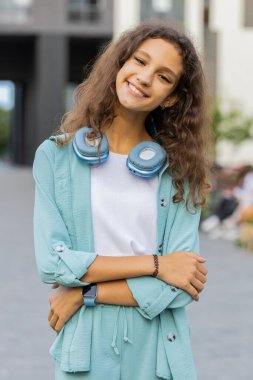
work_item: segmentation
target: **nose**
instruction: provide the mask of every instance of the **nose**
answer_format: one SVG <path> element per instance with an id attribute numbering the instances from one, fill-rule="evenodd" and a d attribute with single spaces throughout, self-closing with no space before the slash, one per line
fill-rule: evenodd
<path id="1" fill-rule="evenodd" d="M 137 79 L 138 82 L 143 85 L 147 87 L 150 87 L 152 83 L 152 77 L 151 73 L 147 72 L 143 72 L 143 73 L 138 74 L 136 79 Z"/>

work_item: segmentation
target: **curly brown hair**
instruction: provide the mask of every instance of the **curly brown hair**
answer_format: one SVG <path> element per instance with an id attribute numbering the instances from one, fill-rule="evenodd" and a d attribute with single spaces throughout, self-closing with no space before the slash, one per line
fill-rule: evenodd
<path id="1" fill-rule="evenodd" d="M 176 87 L 171 95 L 178 99 L 174 105 L 163 110 L 159 107 L 149 113 L 146 122 L 152 118 L 156 126 L 160 142 L 167 152 L 169 163 L 168 172 L 172 177 L 176 192 L 172 201 L 176 203 L 184 200 L 184 192 L 185 180 L 189 185 L 189 192 L 187 202 L 191 201 L 195 207 L 203 206 L 205 202 L 205 194 L 208 188 L 209 166 L 207 160 L 207 148 L 209 139 L 208 132 L 208 125 L 206 117 L 206 101 L 205 80 L 200 59 L 190 39 L 183 33 L 163 23 L 145 22 L 123 33 L 118 40 L 110 42 L 100 53 L 85 80 L 77 86 L 74 97 L 75 103 L 73 109 L 64 115 L 60 128 L 57 132 L 67 134 L 64 140 L 58 140 L 58 145 L 62 146 L 72 140 L 76 131 L 85 125 L 89 125 L 96 133 L 101 135 L 101 129 L 106 125 L 110 125 L 115 117 L 114 111 L 117 98 L 115 81 L 118 71 L 142 43 L 149 38 L 160 38 L 174 45 L 181 56 L 183 67 L 183 72 Z"/>

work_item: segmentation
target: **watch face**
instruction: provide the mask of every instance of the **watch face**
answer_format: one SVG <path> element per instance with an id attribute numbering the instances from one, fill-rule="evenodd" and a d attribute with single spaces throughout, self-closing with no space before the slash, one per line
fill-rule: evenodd
<path id="1" fill-rule="evenodd" d="M 92 297 L 92 298 L 96 296 L 96 291 L 97 287 L 98 286 L 90 284 L 92 285 L 90 285 L 83 287 L 82 291 L 82 295 L 86 297 Z"/>

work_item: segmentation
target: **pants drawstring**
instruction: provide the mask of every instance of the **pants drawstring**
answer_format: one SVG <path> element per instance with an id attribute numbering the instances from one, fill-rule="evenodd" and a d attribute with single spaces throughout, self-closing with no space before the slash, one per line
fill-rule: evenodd
<path id="1" fill-rule="evenodd" d="M 119 355 L 119 351 L 116 345 L 117 334 L 118 330 L 118 319 L 120 308 L 120 306 L 118 306 L 117 311 L 116 319 L 115 321 L 113 335 L 113 339 L 111 345 L 112 346 L 114 350 L 116 355 Z"/>
<path id="2" fill-rule="evenodd" d="M 124 342 L 127 342 L 132 343 L 132 342 L 128 337 L 128 328 L 126 312 L 125 307 L 123 306 L 118 306 L 117 311 L 115 322 L 114 326 L 113 337 L 111 345 L 113 348 L 116 355 L 119 355 L 119 351 L 117 346 L 116 343 L 117 336 L 118 332 L 118 324 L 120 308 L 122 307 L 124 315 L 123 314 L 124 322 L 124 338 L 123 336 Z"/>
<path id="3" fill-rule="evenodd" d="M 125 342 L 127 342 L 132 343 L 132 342 L 128 337 L 127 335 L 128 329 L 127 319 L 125 307 L 123 305 L 124 317 L 124 338 L 123 338 Z"/>

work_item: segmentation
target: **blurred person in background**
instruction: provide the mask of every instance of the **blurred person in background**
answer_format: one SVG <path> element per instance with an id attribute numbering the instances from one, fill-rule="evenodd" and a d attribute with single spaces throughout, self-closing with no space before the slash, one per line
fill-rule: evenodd
<path id="1" fill-rule="evenodd" d="M 213 214 L 201 223 L 201 230 L 204 232 L 211 233 L 212 238 L 224 237 L 233 240 L 237 238 L 239 233 L 238 226 L 239 223 L 244 220 L 251 217 L 253 202 L 253 168 L 249 164 L 239 170 L 236 180 L 227 180 L 227 183 L 225 187 L 222 191 L 221 199 L 214 209 Z"/>
<path id="2" fill-rule="evenodd" d="M 253 167 L 251 166 L 246 166 L 241 173 L 241 186 L 236 187 L 234 191 L 234 196 L 237 198 L 239 205 L 236 211 L 235 215 L 235 219 L 236 221 L 236 218 L 239 223 L 244 221 L 251 220 L 253 221 Z"/>
<path id="3" fill-rule="evenodd" d="M 42 281 L 51 284 L 55 291 L 50 297 L 49 324 L 58 333 L 50 351 L 55 361 L 55 375 L 57 380 L 121 380 L 133 379 L 144 380 L 166 379 L 183 380 L 197 380 L 193 361 L 189 325 L 186 317 L 185 306 L 194 300 L 198 302 L 200 293 L 205 287 L 207 270 L 199 253 L 198 225 L 208 183 L 208 167 L 205 155 L 207 140 L 205 117 L 206 110 L 204 77 L 200 61 L 193 45 L 187 37 L 165 24 L 144 23 L 127 32 L 106 47 L 94 64 L 86 80 L 77 87 L 74 107 L 64 118 L 59 132 L 42 143 L 37 149 L 33 166 L 33 174 L 36 185 L 34 213 L 34 237 L 37 266 Z"/>

